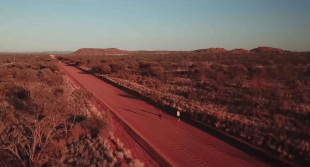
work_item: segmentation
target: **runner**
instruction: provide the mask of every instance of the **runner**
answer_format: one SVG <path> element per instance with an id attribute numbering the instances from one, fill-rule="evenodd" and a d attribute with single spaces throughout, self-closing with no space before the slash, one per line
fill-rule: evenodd
<path id="1" fill-rule="evenodd" d="M 177 116 L 179 122 L 180 120 L 180 113 L 181 112 L 177 111 Z"/>
<path id="2" fill-rule="evenodd" d="M 160 110 L 158 110 L 158 117 L 160 121 L 161 119 L 162 111 Z"/>

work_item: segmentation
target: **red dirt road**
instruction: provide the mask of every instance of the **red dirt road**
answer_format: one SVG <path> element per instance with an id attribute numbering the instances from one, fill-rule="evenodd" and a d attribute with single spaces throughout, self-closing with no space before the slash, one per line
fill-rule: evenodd
<path id="1" fill-rule="evenodd" d="M 216 138 L 204 132 L 181 121 L 179 123 L 176 118 L 163 113 L 162 117 L 162 121 L 159 121 L 157 115 L 158 109 L 148 104 L 101 80 L 90 74 L 86 74 L 77 68 L 65 65 L 61 63 L 62 67 L 73 77 L 77 80 L 87 89 L 91 92 L 112 110 L 126 123 L 158 152 L 173 166 L 182 166 L 187 167 L 191 166 L 200 167 L 226 167 L 245 166 L 243 167 L 257 166 L 262 167 L 267 165 L 239 150 Z"/>

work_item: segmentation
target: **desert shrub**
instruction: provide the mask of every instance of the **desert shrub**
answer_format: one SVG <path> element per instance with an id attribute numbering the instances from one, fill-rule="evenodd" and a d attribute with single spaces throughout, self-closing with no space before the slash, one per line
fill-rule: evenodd
<path id="1" fill-rule="evenodd" d="M 63 56 L 58 56 L 57 59 L 61 61 L 64 60 Z"/>
<path id="2" fill-rule="evenodd" d="M 120 159 L 123 159 L 124 157 L 124 153 L 122 152 L 117 152 L 117 153 L 116 157 Z"/>
<path id="3" fill-rule="evenodd" d="M 52 75 L 53 72 L 49 69 L 47 68 L 43 68 L 45 69 L 42 69 L 38 71 L 38 75 L 40 78 L 44 78 L 45 79 Z"/>
<path id="4" fill-rule="evenodd" d="M 114 140 L 114 141 L 116 145 L 119 150 L 122 150 L 124 145 L 119 139 L 118 139 Z"/>
<path id="5" fill-rule="evenodd" d="M 180 61 L 180 63 L 178 64 L 178 68 L 179 67 L 183 69 L 187 69 L 191 64 L 190 60 L 184 60 Z"/>
<path id="6" fill-rule="evenodd" d="M 124 70 L 126 68 L 126 64 L 125 64 L 121 62 L 118 62 L 110 64 L 111 71 L 113 72 L 117 72 L 121 70 Z"/>
<path id="7" fill-rule="evenodd" d="M 217 72 L 215 78 L 215 79 L 219 85 L 223 85 L 224 84 L 226 80 L 226 76 L 221 72 Z"/>
<path id="8" fill-rule="evenodd" d="M 207 75 L 209 75 L 211 71 L 211 69 L 209 65 L 209 64 L 202 62 L 195 62 L 197 63 L 193 63 L 189 68 L 191 72 L 191 76 L 192 74 L 195 80 L 203 81 Z"/>
<path id="9" fill-rule="evenodd" d="M 60 157 L 73 156 L 69 153 L 75 153 L 83 148 L 83 146 L 79 146 L 75 149 L 72 144 L 79 141 L 88 135 L 92 137 L 100 136 L 106 139 L 109 126 L 109 120 L 108 115 L 102 114 L 100 117 L 91 113 L 87 112 L 93 109 L 87 101 L 91 101 L 92 97 L 90 93 L 82 89 L 72 91 L 67 88 L 62 76 L 55 73 L 58 67 L 55 62 L 51 61 L 47 55 L 29 58 L 33 60 L 26 63 L 22 62 L 22 58 L 19 59 L 20 63 L 16 67 L 15 63 L 4 67 L 0 67 L 0 74 L 3 78 L 5 82 L 0 84 L 0 149 L 13 156 L 25 166 L 63 166 L 61 159 L 67 159 Z M 66 158 L 72 162 L 77 161 L 77 158 Z M 66 145 L 70 146 L 71 151 L 66 151 Z"/>
<path id="10" fill-rule="evenodd" d="M 141 160 L 134 159 L 134 161 L 133 159 L 129 165 L 131 167 L 143 167 L 145 163 L 140 161 Z"/>
<path id="11" fill-rule="evenodd" d="M 107 65 L 105 65 L 101 67 L 101 70 L 103 74 L 110 74 L 112 71 L 111 67 Z"/>
<path id="12" fill-rule="evenodd" d="M 160 67 L 152 67 L 151 66 L 150 71 L 151 76 L 156 77 L 161 77 L 162 73 L 163 73 L 163 69 Z"/>
<path id="13" fill-rule="evenodd" d="M 254 67 L 250 69 L 250 75 L 253 77 L 264 77 L 266 74 L 266 70 L 263 66 L 257 65 L 259 66 L 254 66 Z"/>
<path id="14" fill-rule="evenodd" d="M 47 66 L 47 68 L 51 70 L 53 72 L 60 71 L 60 69 L 58 65 L 53 63 L 49 63 Z"/>
<path id="15" fill-rule="evenodd" d="M 212 69 L 216 71 L 226 73 L 227 71 L 227 67 L 225 65 L 217 63 L 212 63 L 210 67 Z"/>
<path id="16" fill-rule="evenodd" d="M 211 69 L 209 65 L 210 64 L 208 64 L 204 62 L 196 62 L 192 64 L 189 68 L 194 70 L 196 74 L 197 73 L 202 73 L 210 71 Z"/>
<path id="17" fill-rule="evenodd" d="M 150 78 L 144 78 L 146 79 L 142 79 L 139 83 L 142 85 L 146 86 L 150 88 L 160 89 L 162 87 L 162 83 L 158 80 Z"/>
<path id="18" fill-rule="evenodd" d="M 77 61 L 76 60 L 75 65 L 78 66 L 82 65 L 82 62 L 81 61 Z"/>
<path id="19" fill-rule="evenodd" d="M 63 84 L 64 82 L 63 76 L 62 75 L 53 73 L 49 68 L 46 68 L 39 70 L 37 74 L 37 75 L 41 80 L 41 82 L 48 83 L 49 85 L 53 85 L 58 86 Z"/>
<path id="20" fill-rule="evenodd" d="M 29 65 L 30 64 L 20 62 L 16 63 L 13 65 L 19 69 L 23 69 L 28 67 Z"/>
<path id="21" fill-rule="evenodd" d="M 119 78 L 128 79 L 132 76 L 131 74 L 133 73 L 128 69 L 126 68 L 122 70 L 119 70 L 117 73 L 117 75 Z"/>
<path id="22" fill-rule="evenodd" d="M 274 115 L 275 123 L 276 126 L 280 128 L 281 127 L 284 125 L 285 121 L 285 117 L 281 115 Z"/>
<path id="23" fill-rule="evenodd" d="M 141 70 L 148 69 L 152 67 L 159 67 L 162 65 L 158 64 L 160 63 L 154 62 L 140 61 L 139 63 L 139 67 Z"/>
<path id="24" fill-rule="evenodd" d="M 72 128 L 70 133 L 71 133 L 73 139 L 78 140 L 81 138 L 79 137 L 85 136 L 87 133 L 86 129 L 81 126 L 81 125 L 78 124 L 76 125 Z"/>
<path id="25" fill-rule="evenodd" d="M 248 69 L 244 66 L 241 64 L 235 64 L 229 67 L 229 71 L 231 75 L 233 78 L 237 78 L 241 77 L 241 78 L 245 77 L 248 73 Z"/>
<path id="26" fill-rule="evenodd" d="M 108 158 L 111 162 L 114 157 L 113 152 L 114 151 L 110 149 L 105 151 L 105 156 L 106 154 Z"/>
<path id="27" fill-rule="evenodd" d="M 137 70 L 139 67 L 139 65 L 136 61 L 130 60 L 126 62 L 128 66 L 128 69 L 135 70 Z"/>
<path id="28" fill-rule="evenodd" d="M 151 62 L 147 62 L 141 61 L 143 62 L 139 62 L 139 68 L 142 74 L 142 75 L 146 76 L 161 77 L 162 73 L 163 73 L 163 69 L 159 63 Z"/>
<path id="29" fill-rule="evenodd" d="M 162 61 L 161 64 L 162 68 L 166 71 L 174 71 L 178 69 L 178 64 L 174 62 L 168 61 Z"/>
<path id="30" fill-rule="evenodd" d="M 5 68 L 6 69 L 0 69 L 0 79 L 6 78 L 10 73 L 10 71 L 9 70 Z"/>
<path id="31" fill-rule="evenodd" d="M 13 61 L 13 59 L 12 58 L 8 58 L 6 59 L 2 59 L 2 62 L 5 63 L 12 63 Z"/>
<path id="32" fill-rule="evenodd" d="M 289 85 L 287 86 L 291 89 L 298 89 L 304 86 L 303 85 L 298 79 L 289 79 L 291 80 L 287 80 L 286 85 Z"/>
<path id="33" fill-rule="evenodd" d="M 132 155 L 130 150 L 128 149 L 124 149 L 124 157 L 127 159 L 132 159 Z"/>

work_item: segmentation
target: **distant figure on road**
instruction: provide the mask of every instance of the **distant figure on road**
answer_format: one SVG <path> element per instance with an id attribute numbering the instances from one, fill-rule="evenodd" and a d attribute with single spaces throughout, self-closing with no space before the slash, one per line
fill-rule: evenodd
<path id="1" fill-rule="evenodd" d="M 180 120 L 180 113 L 181 112 L 177 111 L 177 116 L 179 122 Z"/>
<path id="2" fill-rule="evenodd" d="M 160 121 L 161 119 L 162 111 L 160 109 L 158 112 L 158 117 Z"/>

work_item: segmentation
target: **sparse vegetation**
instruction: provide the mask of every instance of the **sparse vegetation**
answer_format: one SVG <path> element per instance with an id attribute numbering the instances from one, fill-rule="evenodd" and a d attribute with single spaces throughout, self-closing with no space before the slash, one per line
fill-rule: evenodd
<path id="1" fill-rule="evenodd" d="M 15 166 L 103 166 L 118 166 L 131 163 L 132 157 L 126 156 L 126 160 L 124 160 L 123 144 L 119 139 L 114 143 L 117 143 L 117 150 L 111 147 L 112 141 L 108 138 L 110 127 L 110 118 L 108 112 L 98 112 L 96 108 L 92 104 L 93 99 L 91 94 L 82 88 L 75 89 L 69 85 L 66 78 L 61 72 L 56 62 L 46 55 L 38 55 L 29 57 L 26 55 L 16 55 L 16 62 L 12 62 L 9 56 L 4 56 L 0 57 L 0 95 L 0 161 L 6 164 L 9 162 Z"/>
<path id="2" fill-rule="evenodd" d="M 265 149 L 283 158 L 293 161 L 298 161 L 305 164 L 310 164 L 310 110 L 309 99 L 310 95 L 309 86 L 310 53 L 278 52 L 265 52 L 259 53 L 250 53 L 234 54 L 230 53 L 180 52 L 174 52 L 162 54 L 148 53 L 134 53 L 129 55 L 115 56 L 66 55 L 61 57 L 68 63 L 74 63 L 81 67 L 107 79 L 118 85 L 132 90 L 146 97 L 150 98 L 159 105 L 171 107 L 182 112 L 188 113 L 194 118 L 230 134 L 241 138 L 248 142 Z"/>

